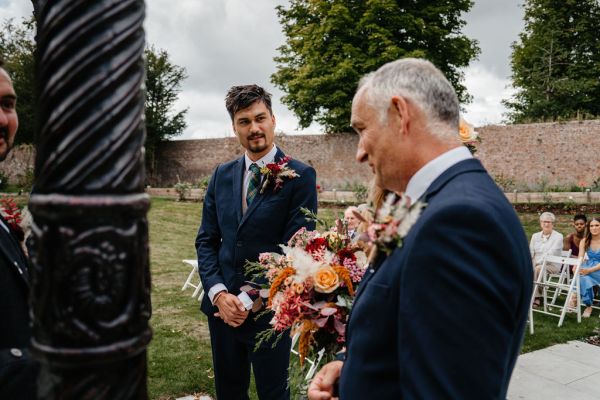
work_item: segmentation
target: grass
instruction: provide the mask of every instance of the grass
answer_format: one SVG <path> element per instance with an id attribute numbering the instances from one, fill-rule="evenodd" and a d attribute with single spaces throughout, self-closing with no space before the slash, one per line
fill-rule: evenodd
<path id="1" fill-rule="evenodd" d="M 199 311 L 199 302 L 191 297 L 192 290 L 180 291 L 190 269 L 180 261 L 184 259 L 195 258 L 194 242 L 201 215 L 201 204 L 196 202 L 177 202 L 171 199 L 153 198 L 149 215 L 153 313 L 151 324 L 154 331 L 154 338 L 148 349 L 149 362 L 148 383 L 150 398 L 158 400 L 173 399 L 196 393 L 205 393 L 214 397 L 214 381 L 206 317 Z M 575 315 L 568 315 L 562 328 L 556 327 L 559 319 L 535 313 L 535 335 L 525 334 L 522 352 L 527 352 L 572 340 L 583 339 L 592 335 L 599 324 L 598 312 L 594 311 L 594 316 L 577 325 Z M 520 217 L 528 237 L 540 230 L 538 214 L 522 214 Z M 571 215 L 558 215 L 555 229 L 566 235 L 571 231 Z M 342 213 L 343 209 L 321 209 L 319 216 L 330 222 Z M 250 398 L 257 398 L 253 386 Z"/>

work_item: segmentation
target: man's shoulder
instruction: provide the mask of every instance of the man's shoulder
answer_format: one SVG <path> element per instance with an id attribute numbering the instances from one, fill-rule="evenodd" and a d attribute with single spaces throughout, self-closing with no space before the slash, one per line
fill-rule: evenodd
<path id="1" fill-rule="evenodd" d="M 237 159 L 230 160 L 217 165 L 214 170 L 215 173 L 225 173 L 229 172 L 235 168 L 236 167 L 240 165 L 241 159 L 242 158 L 235 158 Z"/>
<path id="2" fill-rule="evenodd" d="M 315 169 L 311 166 L 297 159 L 293 158 L 291 158 L 288 163 L 289 168 L 294 169 L 297 173 L 301 174 L 301 172 L 309 170 L 313 170 Z"/>

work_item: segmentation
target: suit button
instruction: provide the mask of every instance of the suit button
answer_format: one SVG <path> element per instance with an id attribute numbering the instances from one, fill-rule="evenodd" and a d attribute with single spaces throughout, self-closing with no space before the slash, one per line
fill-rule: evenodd
<path id="1" fill-rule="evenodd" d="M 243 245 L 243 241 L 238 241 L 237 243 L 236 241 L 236 246 L 238 247 L 242 247 Z"/>
<path id="2" fill-rule="evenodd" d="M 10 352 L 14 357 L 18 357 L 18 358 L 22 357 L 23 354 L 21 350 L 17 348 L 12 348 L 11 347 Z"/>

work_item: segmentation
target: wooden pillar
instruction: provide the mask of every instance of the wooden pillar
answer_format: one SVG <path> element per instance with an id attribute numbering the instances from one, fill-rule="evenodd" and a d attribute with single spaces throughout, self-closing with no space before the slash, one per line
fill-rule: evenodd
<path id="1" fill-rule="evenodd" d="M 43 399 L 147 399 L 146 378 L 146 348 L 152 336 L 148 323 L 151 314 L 148 257 L 148 233 L 146 216 L 150 198 L 143 192 L 144 180 L 143 146 L 145 133 L 143 123 L 144 94 L 142 88 L 144 79 L 143 54 L 145 40 L 143 28 L 144 4 L 143 0 L 36 0 L 34 6 L 37 23 L 36 75 L 39 98 L 35 182 L 30 204 L 34 219 L 30 253 L 32 264 L 33 352 L 42 362 L 39 396 Z"/>

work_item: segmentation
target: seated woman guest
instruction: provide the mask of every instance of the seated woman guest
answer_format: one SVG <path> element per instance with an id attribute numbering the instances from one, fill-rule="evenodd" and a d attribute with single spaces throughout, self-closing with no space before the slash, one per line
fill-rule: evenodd
<path id="1" fill-rule="evenodd" d="M 566 251 L 571 250 L 571 256 L 575 258 L 579 257 L 579 246 L 580 242 L 584 239 L 585 229 L 586 229 L 587 217 L 583 214 L 576 214 L 573 219 L 573 226 L 575 231 L 567 235 L 564 240 L 563 249 Z"/>
<path id="2" fill-rule="evenodd" d="M 593 217 L 588 223 L 584 239 L 580 243 L 580 258 L 584 259 L 584 254 L 587 254 L 588 259 L 583 263 L 581 269 L 580 286 L 582 302 L 587 306 L 582 316 L 588 319 L 592 313 L 593 293 L 593 288 L 600 284 L 600 217 Z"/>
<path id="3" fill-rule="evenodd" d="M 555 220 L 555 215 L 549 212 L 545 212 L 540 215 L 540 224 L 542 231 L 533 234 L 530 243 L 530 250 L 535 272 L 534 275 L 534 281 L 537 281 L 542 265 L 543 259 L 545 255 L 560 255 L 563 245 L 563 235 L 553 229 Z M 560 272 L 560 265 L 553 263 L 546 263 L 546 272 L 554 274 Z M 534 306 L 539 306 L 541 303 L 542 292 L 539 286 L 534 294 L 535 298 L 534 302 Z"/>

